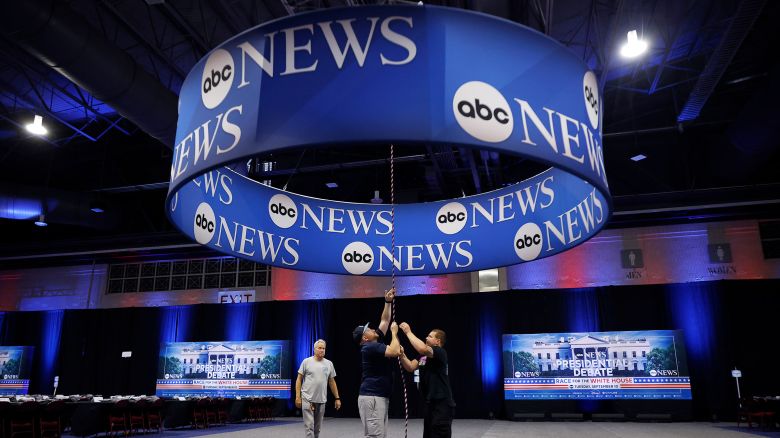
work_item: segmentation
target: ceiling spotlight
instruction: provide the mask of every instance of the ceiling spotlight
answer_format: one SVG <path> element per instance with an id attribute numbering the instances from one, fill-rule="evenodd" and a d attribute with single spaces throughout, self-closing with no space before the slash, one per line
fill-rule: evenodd
<path id="1" fill-rule="evenodd" d="M 621 55 L 626 58 L 634 58 L 644 53 L 647 49 L 647 42 L 639 39 L 638 40 L 637 31 L 633 30 L 627 33 L 627 41 L 622 47 L 620 51 Z"/>
<path id="2" fill-rule="evenodd" d="M 40 214 L 38 220 L 37 220 L 33 223 L 37 226 L 41 227 L 45 227 L 48 225 L 46 221 L 45 220 L 45 216 L 44 214 Z"/>
<path id="3" fill-rule="evenodd" d="M 325 184 L 327 187 L 333 189 L 338 187 L 338 184 L 335 182 L 329 182 Z"/>
<path id="4" fill-rule="evenodd" d="M 642 154 L 639 154 L 629 158 L 633 161 L 638 162 L 647 158 L 646 156 Z"/>
<path id="5" fill-rule="evenodd" d="M 374 193 L 374 198 L 373 198 L 369 201 L 374 204 L 379 204 L 383 203 L 383 199 L 379 197 L 379 190 L 375 190 Z"/>
<path id="6" fill-rule="evenodd" d="M 28 131 L 33 134 L 41 136 L 46 135 L 48 131 L 43 125 L 42 120 L 42 116 L 35 114 L 33 123 L 28 124 L 25 126 Z"/>

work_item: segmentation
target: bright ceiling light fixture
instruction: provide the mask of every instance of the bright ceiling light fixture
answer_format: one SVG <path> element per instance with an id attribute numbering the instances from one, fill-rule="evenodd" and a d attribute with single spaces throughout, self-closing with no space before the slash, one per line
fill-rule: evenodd
<path id="1" fill-rule="evenodd" d="M 24 127 L 28 130 L 27 131 L 33 134 L 41 136 L 46 135 L 48 131 L 43 125 L 42 120 L 43 120 L 42 116 L 35 114 L 33 123 L 28 124 Z"/>
<path id="2" fill-rule="evenodd" d="M 629 158 L 633 161 L 638 162 L 643 160 L 647 158 L 646 156 L 642 154 L 639 154 Z"/>
<path id="3" fill-rule="evenodd" d="M 645 41 L 638 39 L 637 30 L 632 30 L 627 33 L 627 41 L 622 47 L 620 51 L 621 55 L 626 58 L 635 58 L 639 56 L 644 53 L 647 49 L 648 44 Z"/>

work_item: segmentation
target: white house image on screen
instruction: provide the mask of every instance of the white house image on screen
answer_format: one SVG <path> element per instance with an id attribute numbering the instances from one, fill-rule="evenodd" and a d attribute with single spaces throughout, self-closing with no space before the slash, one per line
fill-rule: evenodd
<path id="1" fill-rule="evenodd" d="M 9 351 L 0 351 L 0 371 L 4 367 L 7 362 L 11 359 Z"/>
<path id="2" fill-rule="evenodd" d="M 184 374 L 193 374 L 199 372 L 197 365 L 238 365 L 243 367 L 246 371 L 239 374 L 255 374 L 259 372 L 260 364 L 267 354 L 264 351 L 262 346 L 254 348 L 248 348 L 238 345 L 231 347 L 221 344 L 217 345 L 204 345 L 199 349 L 193 349 L 185 348 L 179 355 L 180 360 L 182 361 Z"/>
<path id="3" fill-rule="evenodd" d="M 551 343 L 539 341 L 535 342 L 532 349 L 532 353 L 540 371 L 556 371 L 568 368 L 559 364 L 558 360 L 564 361 L 577 360 L 611 360 L 612 368 L 619 370 L 645 370 L 647 362 L 647 355 L 651 349 L 648 341 L 644 338 L 629 340 L 620 339 L 619 336 L 598 338 L 590 335 L 581 338 L 569 337 L 565 340 L 562 336 L 558 342 Z"/>

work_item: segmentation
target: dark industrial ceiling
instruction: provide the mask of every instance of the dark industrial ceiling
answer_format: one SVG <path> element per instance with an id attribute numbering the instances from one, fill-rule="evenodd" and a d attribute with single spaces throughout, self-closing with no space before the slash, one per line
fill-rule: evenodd
<path id="1" fill-rule="evenodd" d="M 182 81 L 197 60 L 232 35 L 272 19 L 319 8 L 376 4 L 406 4 L 400 1 L 184 0 L 30 0 L 9 3 L 0 21 L 0 222 L 3 228 L 0 259 L 7 261 L 42 254 L 78 253 L 119 248 L 173 247 L 189 242 L 171 227 L 162 211 L 171 161 L 170 119 Z M 778 143 L 778 66 L 772 45 L 777 33 L 778 3 L 762 1 L 710 0 L 688 1 L 473 0 L 425 2 L 489 13 L 529 26 L 561 42 L 584 60 L 600 78 L 604 95 L 604 145 L 606 166 L 616 209 L 610 225 L 616 227 L 752 217 L 766 220 L 779 216 L 780 182 Z M 389 201 L 389 146 L 300 150 L 256 158 L 248 164 L 252 176 L 294 192 L 331 199 L 369 203 L 376 189 L 385 202 Z M 518 181 L 541 170 L 539 166 L 517 158 L 453 147 L 410 145 L 396 148 L 396 202 L 431 201 L 488 191 Z M 617 51 L 632 28 L 650 42 L 650 52 L 635 60 L 622 60 Z M 97 54 L 63 51 L 61 45 L 87 34 Z M 44 139 L 23 130 L 35 113 L 43 115 L 51 134 Z M 36 227 L 32 222 L 44 208 L 49 227 Z M 141 92 L 124 82 L 145 77 Z M 53 41 L 42 28 L 58 26 Z M 156 103 L 139 111 L 137 100 Z M 96 204 L 105 207 L 103 214 L 90 211 Z M 639 153 L 648 158 L 637 162 L 630 160 Z"/>

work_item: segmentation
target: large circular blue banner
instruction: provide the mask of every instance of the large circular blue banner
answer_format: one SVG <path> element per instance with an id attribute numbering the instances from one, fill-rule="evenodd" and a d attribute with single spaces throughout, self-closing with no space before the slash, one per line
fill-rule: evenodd
<path id="1" fill-rule="evenodd" d="M 596 78 L 579 59 L 555 41 L 522 26 L 482 14 L 431 6 L 387 6 L 331 9 L 276 20 L 233 37 L 201 60 L 187 77 L 181 91 L 178 128 L 167 205 L 168 215 L 180 230 L 198 242 L 225 253 L 275 266 L 310 271 L 362 275 L 417 275 L 463 272 L 521 263 L 565 251 L 595 235 L 606 223 L 611 207 L 601 147 L 601 101 Z M 260 184 L 224 167 L 256 155 L 290 148 L 356 146 L 369 148 L 390 143 L 466 146 L 526 157 L 552 166 L 549 170 L 513 186 L 469 197 L 423 204 L 381 205 L 336 202 L 306 197 Z"/>

